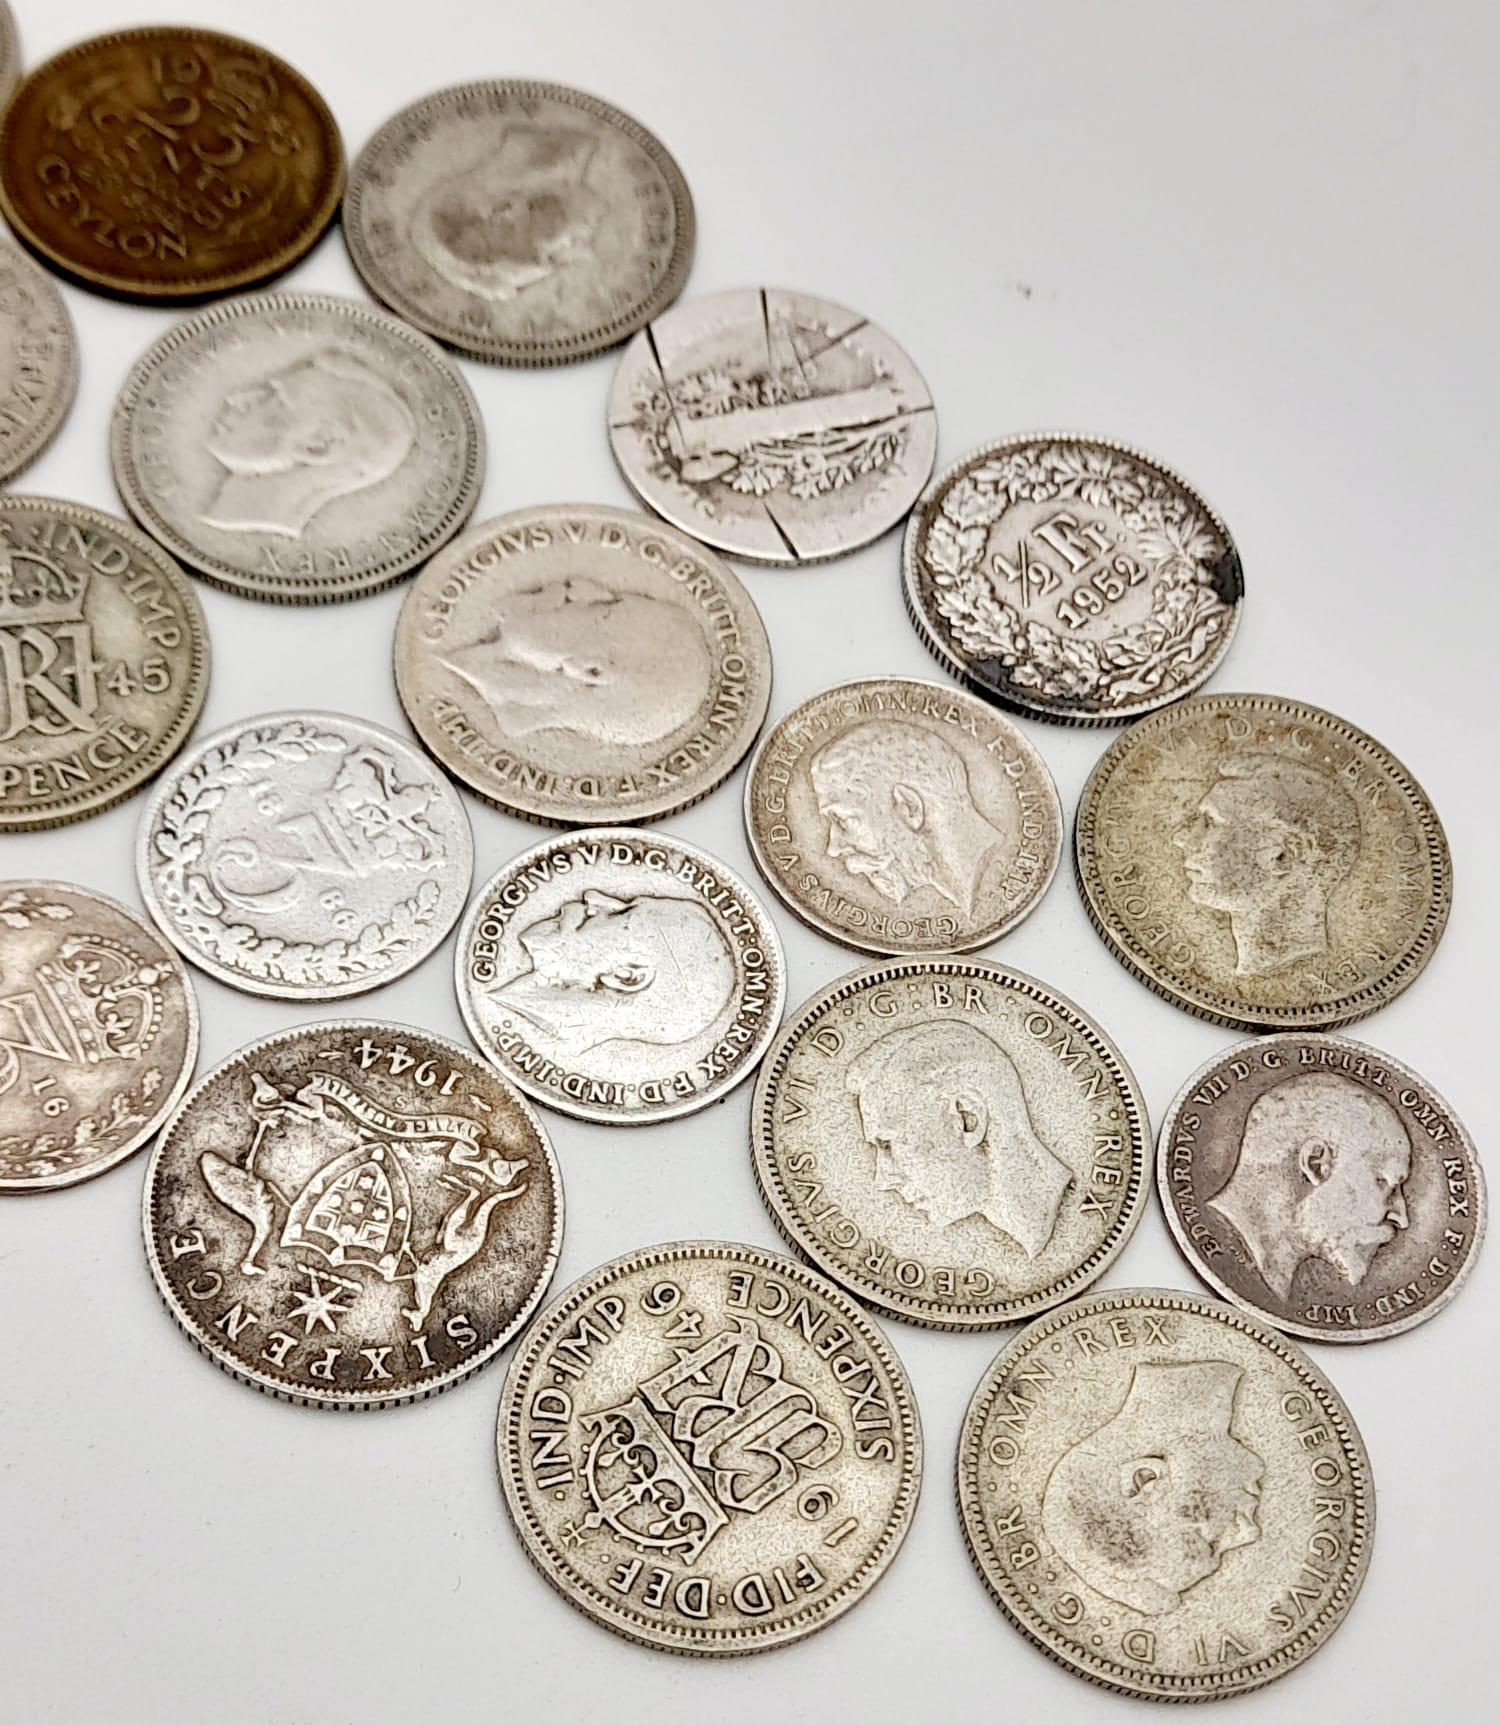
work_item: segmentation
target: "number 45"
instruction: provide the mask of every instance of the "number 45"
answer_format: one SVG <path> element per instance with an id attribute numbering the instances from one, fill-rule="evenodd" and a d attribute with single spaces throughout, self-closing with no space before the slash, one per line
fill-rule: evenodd
<path id="1" fill-rule="evenodd" d="M 139 690 L 152 694 L 164 693 L 170 685 L 170 674 L 165 660 L 159 657 L 149 657 L 142 661 L 138 679 L 124 661 L 117 662 L 104 681 L 107 689 L 121 697 L 130 697 Z"/>

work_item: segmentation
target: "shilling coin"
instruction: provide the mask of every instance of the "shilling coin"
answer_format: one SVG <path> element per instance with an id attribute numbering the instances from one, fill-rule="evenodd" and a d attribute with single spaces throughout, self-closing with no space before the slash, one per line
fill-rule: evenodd
<path id="1" fill-rule="evenodd" d="M 412 745 L 368 721 L 334 713 L 284 711 L 241 721 L 206 738 L 163 780 L 144 812 L 136 852 L 142 898 L 164 933 L 199 969 L 245 992 L 288 1000 L 332 1000 L 378 987 L 413 969 L 441 943 L 463 909 L 472 877 L 472 838 L 466 813 L 452 784 Z"/>
<path id="2" fill-rule="evenodd" d="M 110 1169 L 146 1144 L 171 1112 L 191 1078 L 198 1045 L 198 1011 L 190 980 L 178 957 L 136 915 L 101 894 L 62 882 L 0 882 L 0 1192 L 26 1192 L 68 1186 Z"/>
<path id="3" fill-rule="evenodd" d="M 779 1229 L 824 1272 L 883 1312 L 939 1329 L 981 1329 L 1029 1317 L 1083 1290 L 1109 1266 L 1134 1231 L 1149 1184 L 1150 1133 L 1145 1104 L 1130 1069 L 1098 1026 L 1068 1000 L 1029 977 L 972 959 L 914 959 L 870 966 L 846 976 L 805 1003 L 782 1031 L 761 1066 L 750 1115 L 756 1178 Z"/>
<path id="4" fill-rule="evenodd" d="M 297 1027 L 246 1046 L 199 1081 L 170 1121 L 150 1159 L 144 1196 L 144 1228 L 149 1265 L 167 1307 L 197 1347 L 236 1378 L 289 1401 L 345 1409 L 377 1408 L 421 1399 L 458 1383 L 494 1357 L 538 1305 L 555 1269 L 562 1232 L 561 1178 L 547 1137 L 527 1102 L 482 1062 L 446 1038 L 397 1024 L 334 1021 Z"/>
<path id="5" fill-rule="evenodd" d="M 343 210 L 342 229 L 355 267 L 371 292 L 422 330 L 479 359 L 534 366 L 581 358 L 621 341 L 676 298 L 688 273 L 695 233 L 692 199 L 679 167 L 660 141 L 631 117 L 593 96 L 563 86 L 524 79 L 473 83 L 432 93 L 397 113 L 368 142 L 354 165 Z"/>
<path id="6" fill-rule="evenodd" d="M 1053 435 L 1012 438 L 978 448 L 936 477 L 908 522 L 902 551 L 907 607 L 922 640 L 951 673 L 981 694 L 1043 719 L 1096 725 L 1136 717 L 1192 692 L 1216 670 L 1233 637 L 1244 592 L 1240 558 L 1221 519 L 1189 485 L 1164 465 L 1126 446 L 1099 438 Z"/>
<path id="7" fill-rule="evenodd" d="M 125 521 L 81 505 L 40 497 L 0 497 L 0 833 L 59 826 L 99 812 L 130 796 L 178 751 L 198 718 L 208 685 L 209 650 L 203 614 L 186 577 L 167 554 Z"/>
<path id="8" fill-rule="evenodd" d="M 252 597 L 282 601 L 340 600 L 375 591 L 410 571 L 454 535 L 472 510 L 484 469 L 484 439 L 476 403 L 457 369 L 436 346 L 398 320 L 342 297 L 313 293 L 280 293 L 229 301 L 167 331 L 138 361 L 116 402 L 110 442 L 116 483 L 132 515 L 179 557 L 222 586 Z"/>
<path id="9" fill-rule="evenodd" d="M 1425 965 L 1443 932 L 1451 901 L 1451 864 L 1444 831 L 1427 797 L 1399 761 L 1360 729 L 1316 707 L 1270 695 L 1228 694 L 1192 698 L 1141 721 L 1114 741 L 1094 768 L 1081 797 L 1075 828 L 1075 862 L 1085 907 L 1112 953 L 1156 992 L 1199 1016 L 1243 1029 L 1335 1027 L 1369 1014 L 1404 990 Z"/>
<path id="10" fill-rule="evenodd" d="M 744 756 L 764 720 L 771 684 L 770 647 L 757 609 L 741 583 L 718 558 L 687 536 L 629 511 L 568 503 L 519 510 L 478 527 L 423 569 L 407 598 L 397 630 L 395 662 L 399 694 L 416 731 L 444 767 L 482 797 L 524 817 L 563 825 L 654 819 L 684 808 L 710 792 Z"/>
<path id="11" fill-rule="evenodd" d="M 569 1602 L 616 1633 L 657 1649 L 696 1655 L 741 1655 L 786 1645 L 822 1628 L 859 1601 L 888 1568 L 910 1527 L 922 1476 L 918 1413 L 904 1369 L 876 1326 L 836 1287 L 789 1259 L 742 1245 L 696 1242 L 658 1246 L 615 1260 L 574 1283 L 533 1325 L 509 1366 L 497 1421 L 497 1456 L 504 1497 L 529 1558 Z"/>
<path id="12" fill-rule="evenodd" d="M 8 239 L 0 238 L 0 481 L 7 481 L 39 455 L 57 432 L 73 400 L 77 382 L 77 348 L 72 323 L 55 285 Z"/>
<path id="13" fill-rule="evenodd" d="M 820 692 L 779 721 L 753 756 L 745 791 L 745 824 L 756 865 L 789 908 L 818 931 L 862 952 L 896 953 L 967 950 L 990 943 L 1016 926 L 1036 905 L 1052 880 L 1061 852 L 1063 821 L 1056 789 L 1046 763 L 1017 728 L 980 701 L 945 686 L 890 676 L 848 683 Z"/>
<path id="14" fill-rule="evenodd" d="M 958 1449 L 958 1498 L 962 1529 L 981 1577 L 1013 1623 L 1074 1674 L 1137 1697 L 1176 1701 L 1207 1700 L 1252 1690 L 1282 1675 L 1318 1650 L 1343 1620 L 1365 1576 L 1374 1529 L 1375 1496 L 1364 1444 L 1343 1399 L 1292 1343 L 1231 1306 L 1169 1290 L 1097 1292 L 1037 1319 L 1013 1340 L 983 1375 L 965 1416 Z"/>
<path id="15" fill-rule="evenodd" d="M 886 333 L 857 312 L 807 294 L 749 287 L 695 299 L 656 318 L 624 351 L 608 407 L 611 444 L 626 480 L 652 509 L 699 539 L 733 555 L 760 562 L 790 565 L 834 557 L 866 545 L 896 524 L 911 508 L 931 472 L 936 446 L 935 418 L 926 385 L 909 358 Z"/>
<path id="16" fill-rule="evenodd" d="M 1473 1143 L 1447 1103 L 1419 1074 L 1376 1049 L 1335 1035 L 1286 1033 L 1240 1044 L 1205 1064 L 1181 1089 L 1160 1129 L 1157 1176 L 1163 1208 L 1177 1244 L 1196 1272 L 1216 1290 L 1291 1334 L 1321 1341 L 1369 1341 L 1404 1332 L 1432 1316 L 1459 1292 L 1478 1255 L 1486 1222 L 1485 1185 Z"/>
<path id="17" fill-rule="evenodd" d="M 459 932 L 455 966 L 459 1006 L 475 1043 L 518 1086 L 546 1104 L 575 1117 L 610 1124 L 639 1124 L 681 1116 L 719 1099 L 751 1073 L 777 1030 L 784 1004 L 785 972 L 779 938 L 765 910 L 745 883 L 715 857 L 667 835 L 619 828 L 590 829 L 548 840 L 511 860 L 479 891 Z"/>

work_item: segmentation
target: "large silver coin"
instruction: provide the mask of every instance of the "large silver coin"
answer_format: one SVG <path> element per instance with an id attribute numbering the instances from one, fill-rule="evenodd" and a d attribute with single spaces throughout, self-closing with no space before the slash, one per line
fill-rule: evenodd
<path id="1" fill-rule="evenodd" d="M 417 734 L 446 769 L 482 797 L 526 818 L 564 825 L 654 819 L 686 807 L 711 791 L 740 761 L 764 721 L 771 685 L 770 647 L 759 614 L 745 588 L 720 560 L 686 535 L 629 511 L 568 503 L 519 510 L 479 526 L 429 564 L 413 585 L 398 623 L 395 658 L 397 689 Z"/>
<path id="2" fill-rule="evenodd" d="M 168 1309 L 197 1347 L 239 1380 L 293 1402 L 365 1410 L 418 1400 L 454 1385 L 494 1358 L 541 1300 L 556 1266 L 562 1231 L 562 1185 L 552 1149 L 535 1115 L 517 1092 L 465 1049 L 433 1033 L 392 1024 L 332 1021 L 289 1029 L 246 1046 L 199 1081 L 168 1124 L 150 1160 L 144 1196 L 144 1229 L 149 1266 Z"/>
<path id="3" fill-rule="evenodd" d="M 906 678 L 877 678 L 839 685 L 809 698 L 776 724 L 753 756 L 745 791 L 745 824 L 754 861 L 783 902 L 818 931 L 863 952 L 896 953 L 969 950 L 999 939 L 1033 910 L 1053 878 L 1062 846 L 1063 816 L 1054 783 L 1045 762 L 1018 729 L 983 702 L 950 688 Z"/>
<path id="4" fill-rule="evenodd" d="M 696 1241 L 659 1246 L 616 1259 L 574 1283 L 535 1323 L 510 1363 L 497 1420 L 497 1458 L 506 1503 L 530 1559 L 568 1602 L 618 1634 L 655 1648 L 686 1654 L 733 1655 L 785 1646 L 828 1624 L 862 1599 L 889 1566 L 909 1529 L 921 1481 L 921 1435 L 916 1405 L 903 1366 L 870 1320 L 830 1283 L 788 1259 L 745 1246 Z"/>
<path id="5" fill-rule="evenodd" d="M 473 845 L 467 816 L 454 786 L 410 743 L 367 721 L 329 712 L 282 712 L 241 721 L 206 738 L 163 780 L 144 812 L 136 850 L 142 897 L 162 931 L 199 969 L 246 992 L 289 1000 L 336 1000 L 383 985 L 417 966 L 443 939 L 463 910 L 472 877 Z"/>
<path id="6" fill-rule="evenodd" d="M 511 860 L 479 891 L 459 932 L 455 960 L 456 988 L 463 1017 L 477 1045 L 518 1086 L 546 1104 L 575 1117 L 610 1124 L 639 1124 L 685 1115 L 717 1100 L 750 1075 L 775 1033 L 785 1002 L 785 968 L 778 935 L 764 909 L 745 883 L 716 858 L 668 835 L 596 828 L 549 840 Z"/>
<path id="7" fill-rule="evenodd" d="M 7 238 L 0 238 L 0 481 L 8 481 L 40 454 L 57 432 L 74 398 L 78 374 L 77 345 L 72 323 L 60 293 L 48 277 Z M 5 90 L 4 66 L 0 62 L 0 96 Z M 3 33 L 0 29 L 0 61 L 3 57 Z"/>
<path id="8" fill-rule="evenodd" d="M 372 293 L 422 330 L 479 359 L 534 366 L 579 358 L 616 344 L 669 304 L 681 290 L 692 257 L 695 229 L 691 196 L 679 167 L 655 135 L 607 102 L 565 86 L 525 80 L 493 80 L 436 91 L 395 114 L 369 141 L 352 167 L 341 225 L 355 267 Z"/>
<path id="9" fill-rule="evenodd" d="M 735 556 L 775 564 L 803 563 L 838 556 L 871 542 L 897 523 L 911 508 L 932 470 L 936 444 L 935 419 L 927 386 L 907 355 L 887 334 L 857 312 L 807 294 L 749 287 L 695 299 L 656 318 L 625 350 L 608 403 L 611 445 L 626 480 L 652 509 L 701 540 Z"/>
<path id="10" fill-rule="evenodd" d="M 69 1186 L 110 1169 L 146 1144 L 171 1112 L 191 1078 L 198 1047 L 198 1013 L 192 985 L 181 961 L 135 914 L 97 892 L 58 882 L 0 881 L 0 1192 L 26 1192 Z"/>
<path id="11" fill-rule="evenodd" d="M 983 1581 L 1015 1625 L 1060 1664 L 1080 1676 L 1132 1696 L 1173 1701 L 1207 1700 L 1246 1692 L 1283 1675 L 1318 1650 L 1342 1622 L 1366 1575 L 1374 1529 L 1375 1499 L 1366 1449 L 1349 1410 L 1321 1372 L 1288 1340 L 1232 1307 L 1169 1290 L 1097 1292 L 1038 1319 L 1013 1340 L 984 1374 L 964 1418 L 958 1450 L 958 1498 L 962 1530 Z"/>
<path id="12" fill-rule="evenodd" d="M 396 319 L 341 297 L 315 293 L 278 293 L 227 301 L 166 331 L 137 362 L 115 403 L 110 449 L 117 486 L 130 512 L 173 553 L 224 588 L 263 600 L 305 602 L 356 597 L 395 582 L 451 538 L 471 513 L 484 472 L 484 438 L 477 406 L 458 370 L 432 343 Z"/>

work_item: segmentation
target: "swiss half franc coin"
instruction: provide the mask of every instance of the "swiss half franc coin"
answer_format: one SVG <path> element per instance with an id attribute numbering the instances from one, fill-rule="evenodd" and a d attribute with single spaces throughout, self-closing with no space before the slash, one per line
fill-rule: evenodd
<path id="1" fill-rule="evenodd" d="M 734 1655 L 785 1646 L 825 1626 L 858 1602 L 885 1572 L 909 1529 L 921 1480 L 921 1439 L 917 1410 L 905 1372 L 880 1332 L 845 1294 L 790 1259 L 741 1245 L 697 1242 L 658 1246 L 610 1262 L 576 1282 L 533 1324 L 507 1371 L 497 1425 L 498 1466 L 506 1502 L 529 1557 L 570 1603 L 618 1634 L 652 1647 L 685 1654 Z"/>
<path id="2" fill-rule="evenodd" d="M 1443 828 L 1424 792 L 1398 760 L 1358 727 L 1313 706 L 1268 695 L 1228 694 L 1194 697 L 1143 720 L 1115 740 L 1094 768 L 1081 797 L 1075 828 L 1075 864 L 1086 910 L 1113 954 L 1157 993 L 1202 1017 L 1244 1029 L 1332 1028 L 1370 1014 L 1405 989 L 1427 963 L 1446 925 L 1452 890 L 1451 862 Z"/>
<path id="3" fill-rule="evenodd" d="M 1162 1124 L 1156 1173 L 1164 1212 L 1182 1253 L 1200 1276 L 1219 1292 L 1292 1334 L 1320 1341 L 1369 1341 L 1406 1331 L 1437 1313 L 1462 1287 L 1478 1254 L 1486 1226 L 1486 1187 L 1473 1143 L 1447 1103 L 1421 1076 L 1391 1057 L 1360 1043 L 1327 1034 L 1285 1033 L 1241 1044 L 1207 1063 L 1184 1084 Z"/>
<path id="4" fill-rule="evenodd" d="M 811 697 L 777 723 L 753 756 L 744 796 L 749 843 L 758 867 L 787 906 L 815 929 L 846 945 L 875 954 L 962 951 L 988 944 L 1015 927 L 1037 905 L 1052 879 L 1061 852 L 1063 821 L 1056 789 L 1047 765 L 1019 730 L 983 702 L 947 687 L 905 678 L 875 678 L 839 685 Z"/>
<path id="5" fill-rule="evenodd" d="M 169 1310 L 199 1349 L 241 1381 L 296 1403 L 350 1409 L 373 1408 L 422 1399 L 464 1379 L 495 1356 L 538 1304 L 555 1269 L 562 1231 L 562 1187 L 551 1147 L 535 1115 L 514 1089 L 469 1052 L 433 1033 L 385 1023 L 332 1021 L 288 1030 L 245 1047 L 198 1082 L 168 1125 L 151 1157 L 144 1196 L 144 1230 L 150 1268 Z"/>
<path id="6" fill-rule="evenodd" d="M 651 820 L 687 807 L 717 786 L 747 752 L 765 717 L 771 685 L 770 647 L 759 613 L 742 584 L 717 557 L 683 533 L 631 512 L 585 503 L 521 509 L 476 528 L 425 567 L 407 597 L 397 629 L 395 660 L 398 691 L 415 730 L 443 766 L 476 793 L 514 814 L 563 826 Z"/>
<path id="7" fill-rule="evenodd" d="M 57 432 L 74 399 L 78 371 L 76 338 L 64 301 L 52 281 L 9 240 L 0 237 L 0 482 L 8 481 L 40 454 Z"/>
<path id="8" fill-rule="evenodd" d="M 1056 1661 L 1078 1675 L 1134 1697 L 1172 1701 L 1208 1700 L 1246 1692 L 1284 1674 L 1317 1651 L 1342 1622 L 1366 1574 L 1374 1528 L 1375 1497 L 1364 1443 L 1342 1398 L 1296 1345 L 1231 1306 L 1169 1290 L 1096 1292 L 1038 1319 L 1017 1336 L 986 1371 L 966 1412 L 958 1450 L 958 1504 L 963 1532 L 983 1581 L 1015 1625 Z"/>

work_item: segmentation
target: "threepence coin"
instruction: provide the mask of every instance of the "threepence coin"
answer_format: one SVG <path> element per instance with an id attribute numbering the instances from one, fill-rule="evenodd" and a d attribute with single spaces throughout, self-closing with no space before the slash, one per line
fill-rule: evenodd
<path id="1" fill-rule="evenodd" d="M 1287 1034 L 1241 1044 L 1207 1063 L 1185 1083 L 1162 1124 L 1156 1170 L 1162 1205 L 1173 1235 L 1192 1268 L 1216 1290 L 1291 1334 L 1321 1341 L 1368 1341 L 1407 1331 L 1439 1311 L 1462 1287 L 1479 1252 L 1486 1221 L 1485 1186 L 1473 1142 L 1444 1099 L 1411 1068 L 1366 1045 L 1327 1034 Z"/>
<path id="2" fill-rule="evenodd" d="M 560 85 L 506 79 L 435 91 L 397 113 L 371 138 L 354 165 L 341 221 L 354 266 L 372 293 L 418 327 L 478 359 L 537 366 L 576 359 L 615 345 L 672 302 L 687 276 L 695 235 L 692 201 L 681 170 L 659 140 L 631 117 L 595 97 Z"/>
<path id="3" fill-rule="evenodd" d="M 763 907 L 743 881 L 717 859 L 675 838 L 618 828 L 587 830 L 546 841 L 508 862 L 477 894 L 458 936 L 455 967 L 458 1002 L 475 1044 L 524 1091 L 567 1115 L 608 1124 L 639 1124 L 685 1115 L 721 1098 L 751 1073 L 777 1030 L 784 1004 L 785 970 L 778 935 Z"/>
<path id="4" fill-rule="evenodd" d="M 462 912 L 471 881 L 473 853 L 469 821 L 454 787 L 417 748 L 369 721 L 338 714 L 282 712 L 241 721 L 205 739 L 163 780 L 144 812 L 136 854 L 142 898 L 164 933 L 196 966 L 235 988 L 284 1000 L 331 1000 L 373 989 L 406 973 L 434 951 Z"/>
<path id="5" fill-rule="evenodd" d="M 807 294 L 749 287 L 693 300 L 660 316 L 634 339 L 620 360 L 609 404 L 610 442 L 626 480 L 652 509 L 699 539 L 738 557 L 775 564 L 796 564 L 834 557 L 866 545 L 895 525 L 911 508 L 931 472 L 936 446 L 935 418 L 926 385 L 909 358 L 886 333 L 855 311 Z"/>
<path id="6" fill-rule="evenodd" d="M 0 238 L 0 482 L 7 481 L 39 455 L 57 432 L 74 398 L 78 374 L 76 339 L 64 302 L 53 283 L 10 240 Z"/>
<path id="7" fill-rule="evenodd" d="M 301 602 L 349 598 L 375 591 L 407 573 L 455 534 L 473 509 L 484 468 L 484 438 L 476 403 L 456 367 L 434 344 L 401 322 L 349 299 L 317 293 L 281 293 L 229 301 L 167 331 L 138 361 L 116 402 L 110 442 L 116 484 L 132 515 L 180 558 L 231 591 L 262 599 Z"/>
<path id="8" fill-rule="evenodd" d="M 135 914 L 93 891 L 61 882 L 0 882 L 0 1192 L 26 1192 L 69 1186 L 110 1169 L 146 1144 L 175 1106 L 191 1077 L 198 1047 L 198 1014 L 191 982 L 178 957 Z"/>
<path id="9" fill-rule="evenodd" d="M 1075 862 L 1085 908 L 1113 954 L 1157 993 L 1200 1016 L 1242 1029 L 1332 1028 L 1369 1014 L 1404 990 L 1424 967 L 1443 932 L 1451 901 L 1451 864 L 1444 831 L 1427 797 L 1398 760 L 1358 728 L 1316 707 L 1266 695 L 1228 694 L 1192 698 L 1143 720 L 1116 740 L 1095 766 L 1081 796 L 1075 828 Z"/>
<path id="10" fill-rule="evenodd" d="M 249 42 L 192 26 L 162 26 L 114 32 L 80 42 L 34 68 L 22 81 L 0 120 L 0 208 L 24 242 L 82 285 L 137 299 L 168 302 L 234 291 L 281 273 L 311 249 L 337 211 L 345 174 L 342 147 L 330 109 L 305 78 L 282 60 Z"/>
<path id="11" fill-rule="evenodd" d="M 842 978 L 797 1011 L 770 1049 L 757 1080 L 750 1118 L 756 1178 L 779 1229 L 818 1266 L 864 1301 L 892 1315 L 943 1329 L 981 1329 L 1029 1317 L 1087 1288 L 1111 1263 L 1134 1231 L 1149 1185 L 1150 1130 L 1141 1091 L 1117 1050 L 1096 1024 L 1069 1001 L 1029 977 L 976 960 L 924 959 L 874 965 Z"/>
<path id="12" fill-rule="evenodd" d="M 715 788 L 745 754 L 764 720 L 771 686 L 770 647 L 758 611 L 742 584 L 713 553 L 670 527 L 626 511 L 583 503 L 521 509 L 476 528 L 424 568 L 407 597 L 396 634 L 397 689 L 416 732 L 445 768 L 482 797 L 526 818 L 563 825 L 649 820 L 678 811 Z"/>
<path id="13" fill-rule="evenodd" d="M 785 1258 L 745 1246 L 705 1242 L 663 1245 L 617 1259 L 578 1281 L 543 1313 L 519 1347 L 506 1377 L 497 1424 L 498 1466 L 507 1504 L 531 1561 L 570 1603 L 618 1634 L 658 1649 L 697 1655 L 743 1654 L 785 1645 L 829 1624 L 861 1599 L 889 1566 L 908 1531 L 921 1482 L 921 1439 L 917 1410 L 904 1369 L 881 1334 L 855 1304 L 823 1278 Z"/>
<path id="14" fill-rule="evenodd" d="M 1175 1291 L 1135 1290 L 1094 1293 L 1035 1321 L 1010 1343 L 982 1377 L 963 1422 L 958 1453 L 958 1498 L 962 1527 L 980 1576 L 1017 1627 L 1069 1671 L 1129 1695 L 1171 1701 L 1208 1700 L 1252 1690 L 1283 1674 L 1317 1651 L 1343 1620 L 1365 1576 L 1374 1528 L 1375 1498 L 1364 1442 L 1339 1394 L 1295 1345 L 1232 1307 Z"/>
<path id="15" fill-rule="evenodd" d="M 198 719 L 208 684 L 209 649 L 203 614 L 186 577 L 167 554 L 125 521 L 81 505 L 37 496 L 0 497 L 0 834 L 59 826 L 99 812 L 130 796 L 178 751 Z"/>
<path id="16" fill-rule="evenodd" d="M 1230 646 L 1244 593 L 1241 563 L 1228 531 L 1207 503 L 1173 471 L 1134 450 L 1103 439 L 1058 435 L 1009 439 L 974 450 L 935 479 L 908 522 L 902 554 L 908 612 L 926 645 L 951 673 L 981 694 L 1041 718 L 1079 725 L 1133 719 L 1193 691 L 1212 674 Z"/>
<path id="17" fill-rule="evenodd" d="M 1051 882 L 1061 852 L 1063 822 L 1056 788 L 1045 762 L 1018 729 L 983 702 L 952 689 L 905 678 L 878 678 L 839 685 L 810 698 L 779 722 L 756 751 L 746 783 L 745 818 L 752 855 L 765 878 L 790 909 L 817 930 L 853 948 L 874 953 L 962 951 L 988 944 L 1015 927 L 1035 907 Z"/>

